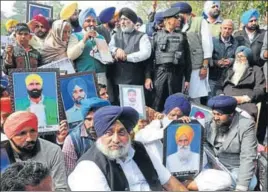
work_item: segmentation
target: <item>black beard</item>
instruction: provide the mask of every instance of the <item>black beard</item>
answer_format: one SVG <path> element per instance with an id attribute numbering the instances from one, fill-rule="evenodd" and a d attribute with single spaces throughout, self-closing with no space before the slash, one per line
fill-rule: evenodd
<path id="1" fill-rule="evenodd" d="M 88 127 L 90 128 L 86 128 L 86 131 L 88 134 L 90 136 L 94 139 L 98 138 L 97 137 L 96 132 L 94 128 L 95 127 Z"/>
<path id="2" fill-rule="evenodd" d="M 115 27 L 115 23 L 111 22 L 108 22 L 108 25 L 110 29 L 114 29 Z"/>
<path id="3" fill-rule="evenodd" d="M 219 124 L 218 124 L 215 122 L 217 133 L 222 134 L 224 134 L 228 132 L 232 121 L 232 118 L 229 118 L 226 122 L 222 122 Z"/>
<path id="4" fill-rule="evenodd" d="M 38 151 L 37 148 L 37 141 L 35 141 L 27 142 L 26 146 L 30 144 L 34 145 L 33 146 L 33 147 L 28 148 L 24 146 L 22 147 L 19 146 L 14 143 L 12 139 L 11 140 L 12 142 L 15 147 L 20 151 L 22 155 L 29 156 L 33 156 Z"/>
<path id="5" fill-rule="evenodd" d="M 47 33 L 45 32 L 40 31 L 34 34 L 41 39 L 44 39 L 45 38 Z"/>
<path id="6" fill-rule="evenodd" d="M 217 11 L 210 12 L 210 16 L 215 19 L 218 18 L 219 14 L 220 16 L 220 10 L 215 10 Z"/>
<path id="7" fill-rule="evenodd" d="M 39 89 L 34 89 L 30 91 L 28 89 L 27 91 L 28 93 L 31 98 L 35 98 L 35 99 L 40 97 L 42 92 L 42 89 L 38 90 Z"/>
<path id="8" fill-rule="evenodd" d="M 74 20 L 70 20 L 70 22 L 73 28 L 76 28 L 80 26 L 79 23 L 78 19 L 76 20 L 72 21 Z"/>
<path id="9" fill-rule="evenodd" d="M 248 30 L 255 30 L 260 26 L 256 25 L 253 25 L 249 27 L 247 24 L 246 27 Z"/>

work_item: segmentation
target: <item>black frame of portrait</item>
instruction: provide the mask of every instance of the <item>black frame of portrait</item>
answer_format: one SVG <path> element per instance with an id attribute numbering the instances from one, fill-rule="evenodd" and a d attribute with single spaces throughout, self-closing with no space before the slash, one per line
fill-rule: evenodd
<path id="1" fill-rule="evenodd" d="M 31 2 L 27 1 L 26 17 L 26 22 L 30 22 L 29 21 L 33 19 L 29 17 L 31 16 L 30 15 L 31 7 L 40 7 L 44 9 L 49 9 L 50 11 L 50 16 L 48 17 L 53 18 L 53 7 L 48 5 L 38 4 L 40 3 Z"/>
<path id="2" fill-rule="evenodd" d="M 59 124 L 61 123 L 59 122 L 65 119 L 64 109 L 63 111 L 63 105 L 60 92 L 60 80 L 59 82 L 60 73 L 59 69 L 53 68 L 40 69 L 36 68 L 27 69 L 19 68 L 17 69 L 9 69 L 9 73 L 8 77 L 10 84 L 9 82 L 10 95 L 12 107 L 12 111 L 15 112 L 14 87 L 13 73 L 30 73 L 47 72 L 51 72 L 55 73 L 56 81 L 57 94 L 58 106 L 58 112 Z M 59 130 L 59 125 L 57 130 L 45 131 L 39 132 L 39 134 L 52 134 Z"/>
<path id="3" fill-rule="evenodd" d="M 144 87 L 141 85 L 131 85 L 123 84 L 119 84 L 119 90 L 120 106 L 123 107 L 124 105 L 124 101 L 123 88 L 132 89 L 140 89 L 141 91 L 141 97 L 142 101 L 141 106 L 143 106 L 143 116 L 139 118 L 142 119 L 147 119 L 146 109 L 145 96 L 144 91 Z"/>
<path id="4" fill-rule="evenodd" d="M 201 172 L 203 164 L 203 156 L 205 140 L 204 139 L 204 129 L 202 125 L 196 120 L 191 120 L 191 122 L 189 123 L 183 123 L 183 121 L 179 120 L 174 120 L 166 127 L 164 131 L 163 148 L 163 165 L 166 166 L 167 156 L 167 152 L 168 138 L 167 136 L 169 129 L 175 125 L 177 126 L 175 127 L 179 127 L 186 124 L 191 124 L 198 125 L 200 129 L 201 138 L 200 143 L 200 149 L 199 153 L 200 161 L 199 168 L 198 172 L 194 171 L 189 171 L 175 172 L 171 172 L 171 174 L 181 181 L 192 179 L 193 179 Z"/>

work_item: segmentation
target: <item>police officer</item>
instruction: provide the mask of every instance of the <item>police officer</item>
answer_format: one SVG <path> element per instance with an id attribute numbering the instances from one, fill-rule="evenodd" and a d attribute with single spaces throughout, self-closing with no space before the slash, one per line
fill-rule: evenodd
<path id="1" fill-rule="evenodd" d="M 164 29 L 156 32 L 153 37 L 153 54 L 154 59 L 153 62 L 153 66 L 151 72 L 152 75 L 148 75 L 151 73 L 146 73 L 145 89 L 149 90 L 154 88 L 154 92 L 155 96 L 152 106 L 155 110 L 159 111 L 163 111 L 164 102 L 168 96 L 178 92 L 182 91 L 183 76 L 185 79 L 184 90 L 188 89 L 190 79 L 191 69 L 191 64 L 189 48 L 188 42 L 185 35 L 175 29 L 180 27 L 180 20 L 179 13 L 180 9 L 176 8 L 169 8 L 163 13 L 164 21 Z"/>

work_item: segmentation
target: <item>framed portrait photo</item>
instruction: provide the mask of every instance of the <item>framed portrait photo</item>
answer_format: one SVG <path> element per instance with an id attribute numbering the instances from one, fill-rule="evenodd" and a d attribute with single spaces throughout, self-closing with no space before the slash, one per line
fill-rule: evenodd
<path id="1" fill-rule="evenodd" d="M 11 96 L 11 100 L 13 111 L 29 111 L 33 113 L 37 116 L 38 120 L 38 132 L 41 133 L 56 132 L 59 128 L 59 123 L 62 118 L 62 113 L 60 93 L 59 86 L 59 69 L 11 69 L 9 75 Z"/>
<path id="2" fill-rule="evenodd" d="M 147 119 L 146 114 L 146 112 L 145 99 L 143 86 L 135 85 L 129 85 L 119 84 L 120 105 L 121 106 L 128 106 L 134 108 L 139 114 L 139 118 L 142 119 Z"/>
<path id="3" fill-rule="evenodd" d="M 80 72 L 82 73 L 68 74 L 60 77 L 60 89 L 62 96 L 63 103 L 64 109 L 69 127 L 69 128 L 73 128 L 76 126 L 84 119 L 82 115 L 81 108 L 81 100 L 88 98 L 94 97 L 98 97 L 98 93 L 96 83 L 96 77 L 95 72 Z"/>
<path id="4" fill-rule="evenodd" d="M 72 61 L 68 58 L 64 58 L 56 61 L 54 61 L 48 64 L 46 64 L 38 68 L 59 68 L 61 73 L 62 69 L 63 70 L 67 72 L 66 74 L 71 74 L 75 73 L 75 69 L 74 69 Z"/>
<path id="5" fill-rule="evenodd" d="M 201 124 L 196 120 L 192 120 L 188 125 L 180 121 L 174 121 L 168 125 L 164 132 L 164 138 L 163 163 L 171 173 L 177 178 L 181 180 L 189 179 L 193 179 L 197 175 L 198 175 L 202 168 L 203 160 L 203 128 Z"/>
<path id="6" fill-rule="evenodd" d="M 45 17 L 53 18 L 53 7 L 51 6 L 35 3 L 27 1 L 27 5 L 26 22 L 31 21 L 33 17 L 40 14 L 44 16 Z"/>
<path id="7" fill-rule="evenodd" d="M 191 102 L 191 111 L 189 117 L 194 117 L 196 119 L 204 126 L 205 122 L 209 121 L 212 117 L 212 112 L 211 108 L 208 107 L 200 104 L 201 105 L 197 104 L 194 104 L 196 103 Z"/>

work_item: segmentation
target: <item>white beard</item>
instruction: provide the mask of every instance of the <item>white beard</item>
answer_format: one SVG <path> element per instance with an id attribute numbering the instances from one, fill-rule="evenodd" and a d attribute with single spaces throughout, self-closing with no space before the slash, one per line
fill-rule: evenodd
<path id="1" fill-rule="evenodd" d="M 134 26 L 132 27 L 121 27 L 122 32 L 125 33 L 130 33 L 134 31 L 135 30 Z"/>
<path id="2" fill-rule="evenodd" d="M 100 139 L 97 139 L 96 143 L 96 147 L 106 156 L 110 159 L 113 160 L 120 158 L 126 157 L 128 153 L 129 149 L 131 145 L 131 141 L 130 137 L 128 143 L 124 146 L 125 145 L 120 145 L 123 147 L 117 150 L 111 150 L 106 146 L 101 143 Z"/>
<path id="3" fill-rule="evenodd" d="M 234 75 L 232 76 L 231 80 L 236 86 L 243 75 L 245 71 L 248 67 L 249 66 L 248 62 L 244 64 L 241 63 L 237 61 L 236 60 L 233 66 Z"/>
<path id="4" fill-rule="evenodd" d="M 191 153 L 190 146 L 185 146 L 182 148 L 179 146 L 177 147 L 179 159 L 181 162 L 185 162 L 189 161 L 190 155 Z"/>

